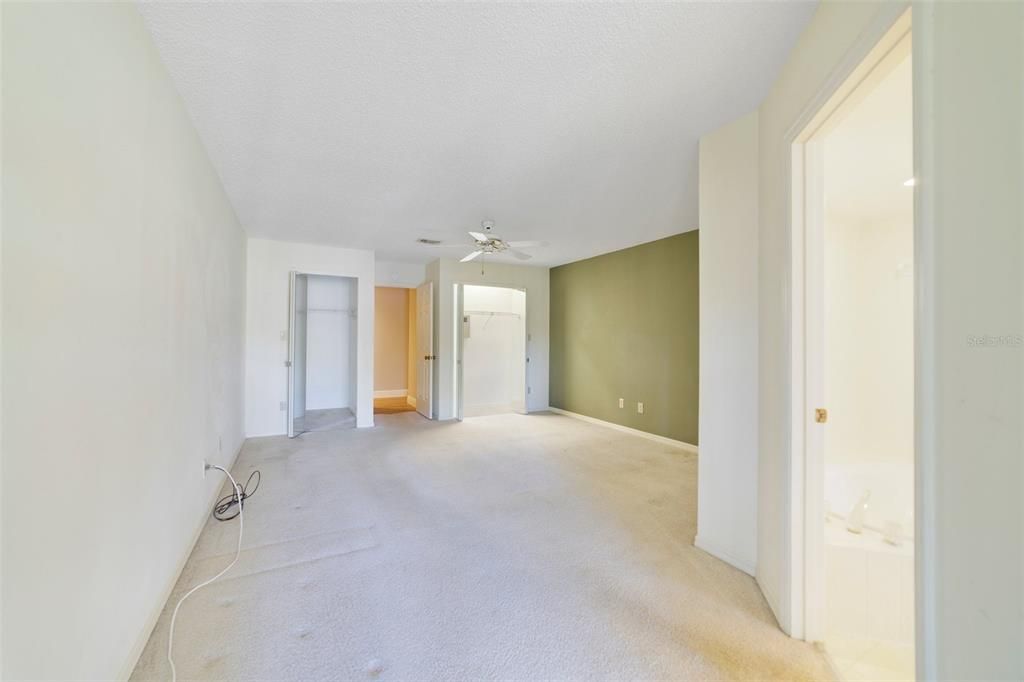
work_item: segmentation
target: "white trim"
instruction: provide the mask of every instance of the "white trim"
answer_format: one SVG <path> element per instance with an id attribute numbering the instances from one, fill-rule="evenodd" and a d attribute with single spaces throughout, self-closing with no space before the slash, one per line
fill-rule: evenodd
<path id="1" fill-rule="evenodd" d="M 698 535 L 694 541 L 694 546 L 753 577 L 756 573 L 756 565 L 737 558 L 729 553 L 723 550 L 712 542 L 708 542 L 702 537 Z"/>
<path id="2" fill-rule="evenodd" d="M 697 455 L 699 448 L 695 445 L 621 425 L 554 407 L 549 407 L 548 411 L 602 426 L 648 439 L 656 442 L 692 452 Z"/>
<path id="3" fill-rule="evenodd" d="M 383 390 L 375 390 L 373 397 L 375 398 L 393 398 L 408 397 L 408 390 L 404 388 L 403 389 Z"/>
<path id="4" fill-rule="evenodd" d="M 417 400 L 415 396 L 411 394 L 406 396 L 406 401 L 409 406 L 415 408 L 417 405 Z"/>

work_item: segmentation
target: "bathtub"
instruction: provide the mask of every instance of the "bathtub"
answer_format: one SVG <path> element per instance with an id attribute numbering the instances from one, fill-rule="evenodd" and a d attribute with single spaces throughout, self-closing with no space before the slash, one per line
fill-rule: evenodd
<path id="1" fill-rule="evenodd" d="M 859 660 L 870 658 L 873 652 L 886 651 L 886 658 L 893 658 L 893 651 L 899 657 L 908 660 L 912 670 L 914 636 L 913 465 L 875 462 L 826 466 L 825 487 L 826 512 L 825 530 L 826 649 L 841 648 L 842 652 Z M 872 491 L 862 532 L 856 535 L 847 530 L 846 517 L 866 489 Z M 895 545 L 886 540 L 883 530 L 891 522 L 899 523 L 901 531 Z"/>

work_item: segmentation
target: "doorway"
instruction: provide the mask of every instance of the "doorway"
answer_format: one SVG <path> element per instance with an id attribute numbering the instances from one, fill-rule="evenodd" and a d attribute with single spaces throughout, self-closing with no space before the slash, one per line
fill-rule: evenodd
<path id="1" fill-rule="evenodd" d="M 377 286 L 375 290 L 374 345 L 374 414 L 394 414 L 416 411 L 417 401 L 416 350 L 417 346 L 416 301 L 416 289 Z"/>
<path id="2" fill-rule="evenodd" d="M 356 423 L 356 332 L 357 284 L 355 278 L 292 272 L 290 285 L 289 369 L 288 437 L 294 437 L 308 432 L 354 428 Z"/>
<path id="3" fill-rule="evenodd" d="M 915 675 L 914 428 L 914 199 L 911 35 L 909 14 L 904 16 L 794 145 L 794 250 L 802 245 L 802 279 L 793 323 L 804 344 L 795 346 L 794 365 L 802 375 L 802 395 L 794 391 L 795 414 L 803 415 L 794 426 L 794 455 L 803 461 L 803 596 L 805 639 L 822 642 L 840 679 L 913 680 Z"/>
<path id="4" fill-rule="evenodd" d="M 526 412 L 526 291 L 518 288 L 457 284 L 456 294 L 459 326 L 457 338 L 456 414 L 458 418 Z"/>

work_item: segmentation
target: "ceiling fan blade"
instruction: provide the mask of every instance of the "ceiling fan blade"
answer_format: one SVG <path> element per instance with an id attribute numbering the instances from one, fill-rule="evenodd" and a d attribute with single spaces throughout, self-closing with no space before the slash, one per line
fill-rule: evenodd
<path id="1" fill-rule="evenodd" d="M 466 256 L 459 261 L 464 262 L 472 261 L 484 252 L 480 250 L 476 250 Z"/>
<path id="2" fill-rule="evenodd" d="M 507 251 L 516 258 L 520 260 L 528 260 L 532 258 L 532 255 L 513 249 Z"/>
<path id="3" fill-rule="evenodd" d="M 507 242 L 510 247 L 515 248 L 544 247 L 543 246 L 548 246 L 548 242 L 540 241 L 510 241 L 512 242 Z"/>
<path id="4" fill-rule="evenodd" d="M 475 240 L 485 242 L 492 238 L 482 233 L 470 231 L 468 234 Z"/>

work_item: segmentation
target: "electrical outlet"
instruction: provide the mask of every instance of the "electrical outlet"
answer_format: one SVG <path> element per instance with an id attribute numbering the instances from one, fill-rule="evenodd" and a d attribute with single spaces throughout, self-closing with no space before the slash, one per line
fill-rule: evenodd
<path id="1" fill-rule="evenodd" d="M 620 409 L 624 408 L 624 398 L 621 398 L 621 396 L 618 400 L 618 406 Z"/>
<path id="2" fill-rule="evenodd" d="M 643 414 L 644 412 L 644 406 L 643 402 L 638 402 L 637 405 L 637 410 L 638 414 Z"/>

